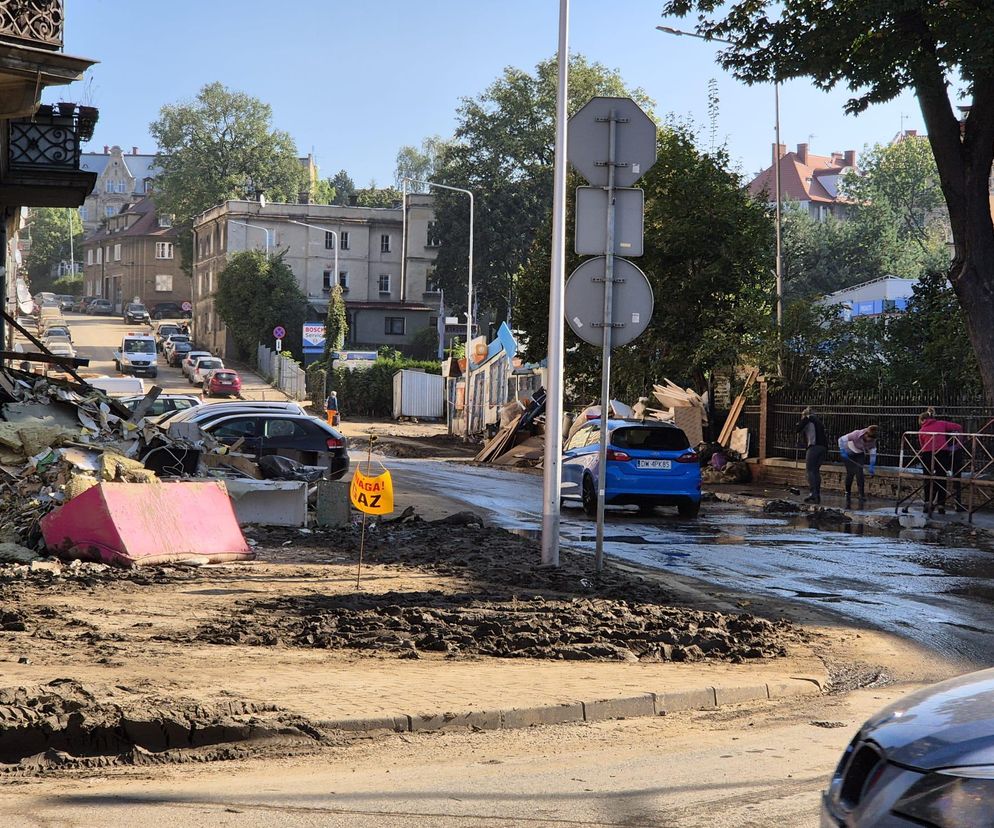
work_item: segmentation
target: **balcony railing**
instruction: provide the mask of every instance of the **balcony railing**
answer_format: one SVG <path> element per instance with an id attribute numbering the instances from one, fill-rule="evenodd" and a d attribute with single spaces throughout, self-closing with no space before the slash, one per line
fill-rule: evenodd
<path id="1" fill-rule="evenodd" d="M 54 50 L 61 49 L 63 44 L 63 25 L 64 21 L 63 0 L 4 0 L 0 5 L 0 41 L 18 41 L 32 46 Z"/>
<path id="2" fill-rule="evenodd" d="M 40 167 L 74 170 L 79 169 L 80 155 L 80 144 L 76 129 L 76 125 L 72 119 L 53 119 L 49 123 L 26 120 L 11 120 L 10 125 L 9 160 L 11 170 Z M 66 121 L 58 124 L 54 121 Z"/>

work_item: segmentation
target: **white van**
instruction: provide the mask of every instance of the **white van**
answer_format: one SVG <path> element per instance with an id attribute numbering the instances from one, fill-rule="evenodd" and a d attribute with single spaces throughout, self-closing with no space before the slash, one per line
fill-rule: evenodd
<path id="1" fill-rule="evenodd" d="M 114 353 L 115 367 L 119 372 L 126 375 L 130 374 L 134 375 L 145 374 L 153 378 L 157 377 L 157 354 L 155 338 L 148 333 L 130 332 L 123 337 L 120 349 Z"/>

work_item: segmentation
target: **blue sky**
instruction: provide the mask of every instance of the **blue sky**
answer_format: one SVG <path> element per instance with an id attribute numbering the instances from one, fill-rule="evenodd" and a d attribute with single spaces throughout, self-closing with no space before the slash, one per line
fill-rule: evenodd
<path id="1" fill-rule="evenodd" d="M 147 127 L 163 104 L 193 97 L 203 84 L 216 80 L 261 98 L 273 107 L 273 124 L 292 133 L 301 154 L 314 151 L 323 177 L 346 168 L 359 186 L 391 183 L 397 149 L 432 134 L 451 135 L 460 97 L 478 95 L 507 65 L 530 68 L 556 51 L 558 0 L 233 0 L 66 0 L 66 52 L 99 60 L 84 87 L 78 83 L 69 97 L 101 107 L 100 121 L 88 149 L 97 152 L 106 144 L 155 151 Z M 629 85 L 642 87 L 657 101 L 657 113 L 692 117 L 701 127 L 702 143 L 707 144 L 707 89 L 710 78 L 718 80 L 720 104 L 719 133 L 741 171 L 750 175 L 769 163 L 773 138 L 773 91 L 770 86 L 746 87 L 716 66 L 717 46 L 695 39 L 656 32 L 657 23 L 682 27 L 682 21 L 660 19 L 660 0 L 572 0 L 570 49 L 618 70 Z M 910 93 L 857 117 L 843 115 L 844 89 L 826 95 L 806 82 L 791 82 L 782 90 L 782 140 L 790 147 L 808 141 L 814 153 L 825 154 L 890 140 L 902 127 L 924 131 L 918 103 Z M 63 96 L 57 88 L 45 94 L 49 103 Z"/>

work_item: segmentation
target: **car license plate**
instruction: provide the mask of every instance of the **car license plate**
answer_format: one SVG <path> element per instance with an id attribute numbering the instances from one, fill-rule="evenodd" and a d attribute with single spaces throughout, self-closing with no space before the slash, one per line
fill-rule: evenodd
<path id="1" fill-rule="evenodd" d="M 644 469 L 660 469 L 667 470 L 671 469 L 671 460 L 641 459 L 637 461 L 637 468 Z"/>

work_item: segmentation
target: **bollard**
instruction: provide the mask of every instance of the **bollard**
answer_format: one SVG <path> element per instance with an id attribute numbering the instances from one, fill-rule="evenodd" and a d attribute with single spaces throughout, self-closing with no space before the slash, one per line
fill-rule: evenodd
<path id="1" fill-rule="evenodd" d="M 351 518 L 351 509 L 349 501 L 349 486 L 346 482 L 322 480 L 317 482 L 316 523 L 319 526 L 343 526 L 348 524 Z"/>

